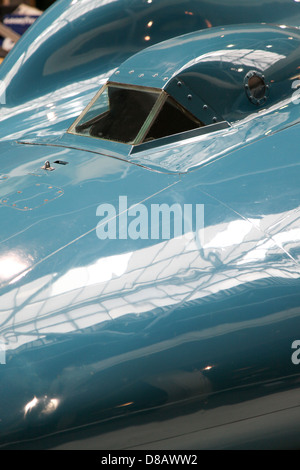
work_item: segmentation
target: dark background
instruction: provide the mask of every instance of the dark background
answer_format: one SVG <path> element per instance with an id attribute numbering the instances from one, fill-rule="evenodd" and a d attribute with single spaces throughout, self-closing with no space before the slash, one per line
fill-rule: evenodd
<path id="1" fill-rule="evenodd" d="M 43 11 L 47 9 L 49 6 L 53 4 L 55 0 L 4 0 L 0 0 L 1 11 L 3 7 L 4 10 L 12 11 L 17 5 L 21 3 L 25 3 L 29 5 L 34 6 L 38 8 Z"/>

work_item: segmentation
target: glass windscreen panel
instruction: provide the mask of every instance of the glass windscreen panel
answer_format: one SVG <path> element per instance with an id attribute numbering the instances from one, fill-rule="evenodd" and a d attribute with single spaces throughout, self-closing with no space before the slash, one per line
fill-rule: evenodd
<path id="1" fill-rule="evenodd" d="M 204 126 L 204 124 L 196 118 L 184 108 L 178 104 L 175 100 L 168 96 L 165 101 L 160 111 L 154 119 L 148 129 L 148 131 L 143 141 L 146 142 L 157 139 L 176 134 Z"/>
<path id="2" fill-rule="evenodd" d="M 181 106 L 166 93 L 162 90 L 143 87 L 136 87 L 128 85 L 112 84 L 107 84 L 100 91 L 71 127 L 68 132 L 80 135 L 117 142 L 134 145 L 157 139 L 203 126 L 203 123 L 196 118 Z"/>

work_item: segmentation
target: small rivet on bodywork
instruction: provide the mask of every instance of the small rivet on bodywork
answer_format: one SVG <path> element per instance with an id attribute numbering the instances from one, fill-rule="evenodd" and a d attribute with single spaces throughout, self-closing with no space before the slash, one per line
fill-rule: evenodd
<path id="1" fill-rule="evenodd" d="M 208 106 L 207 105 L 203 105 L 203 110 L 207 110 L 208 108 Z"/>
<path id="2" fill-rule="evenodd" d="M 192 100 L 192 95 L 190 94 L 187 96 L 188 100 Z"/>
<path id="3" fill-rule="evenodd" d="M 177 86 L 181 87 L 182 86 L 182 82 L 180 81 L 178 81 L 177 84 Z"/>
<path id="4" fill-rule="evenodd" d="M 212 120 L 215 124 L 217 122 L 217 118 L 215 117 L 214 116 Z"/>
<path id="5" fill-rule="evenodd" d="M 129 74 L 133 74 L 134 72 L 134 70 L 131 70 L 130 72 L 129 70 Z"/>
<path id="6" fill-rule="evenodd" d="M 139 75 L 140 78 L 144 77 L 144 74 L 143 73 Z"/>
<path id="7" fill-rule="evenodd" d="M 120 71 L 119 70 L 115 72 L 116 75 L 120 74 Z"/>

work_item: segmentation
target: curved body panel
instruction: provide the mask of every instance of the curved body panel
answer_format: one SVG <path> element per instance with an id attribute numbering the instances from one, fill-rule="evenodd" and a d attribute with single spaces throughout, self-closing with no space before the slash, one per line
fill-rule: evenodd
<path id="1" fill-rule="evenodd" d="M 243 8 L 234 2 L 171 1 L 149 2 L 121 1 L 59 1 L 34 24 L 1 66 L 0 78 L 6 85 L 6 102 L 1 106 L 0 175 L 0 443 L 2 449 L 126 449 L 299 448 L 299 329 L 300 325 L 299 210 L 299 164 L 298 151 L 300 116 L 292 84 L 297 78 L 298 31 L 292 28 L 300 24 L 300 4 L 289 2 L 245 2 Z M 200 54 L 190 51 L 189 62 L 193 56 L 208 58 L 215 52 L 210 72 L 217 84 L 219 72 L 228 76 L 221 83 L 239 86 L 241 107 L 232 101 L 232 112 L 226 111 L 230 127 L 201 135 L 181 135 L 169 142 L 151 142 L 136 152 L 124 144 L 68 134 L 67 130 L 107 80 L 120 70 L 120 78 L 132 61 L 147 64 L 155 76 L 155 67 L 175 61 L 163 50 L 177 41 L 181 50 L 195 34 L 199 39 Z M 259 108 L 249 102 L 242 78 L 252 68 L 265 72 L 275 84 L 269 100 Z M 250 66 L 245 56 L 220 64 L 220 50 L 216 46 L 222 31 L 238 44 L 232 48 L 238 55 L 252 37 L 253 50 Z M 141 52 L 149 40 L 139 39 L 146 21 L 160 24 L 151 36 L 153 43 L 166 41 Z M 250 22 L 252 10 L 260 22 L 288 22 L 289 29 L 266 25 L 224 26 L 230 23 Z M 197 61 L 180 76 L 184 52 L 170 73 L 187 81 L 186 72 L 200 74 Z M 267 45 L 265 35 L 274 34 L 274 42 Z M 21 81 L 27 80 L 28 86 L 21 91 Z M 242 76 L 236 69 L 245 65 Z"/>

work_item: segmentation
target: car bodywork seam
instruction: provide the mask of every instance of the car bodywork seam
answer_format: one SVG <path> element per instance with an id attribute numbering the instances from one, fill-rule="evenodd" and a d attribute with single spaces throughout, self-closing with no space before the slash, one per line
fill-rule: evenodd
<path id="1" fill-rule="evenodd" d="M 207 192 L 202 189 L 200 189 L 201 192 L 207 196 L 215 200 L 222 205 L 233 212 L 244 220 L 248 222 L 257 230 L 264 235 L 269 240 L 270 240 L 290 258 L 299 269 L 300 272 L 300 263 L 282 246 L 267 232 L 254 224 L 253 220 L 246 217 L 241 214 L 236 210 L 234 209 L 229 205 L 220 200 L 216 197 Z"/>

